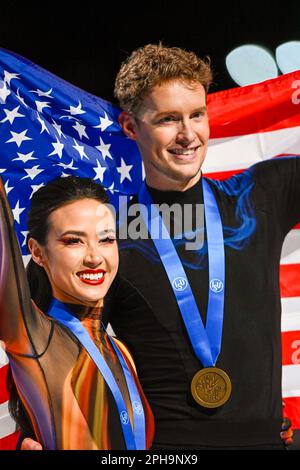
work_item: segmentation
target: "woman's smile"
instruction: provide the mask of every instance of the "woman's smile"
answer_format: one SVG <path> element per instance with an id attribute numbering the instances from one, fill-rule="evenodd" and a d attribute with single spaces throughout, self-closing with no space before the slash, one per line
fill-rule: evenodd
<path id="1" fill-rule="evenodd" d="M 90 269 L 88 270 L 84 270 L 77 273 L 76 273 L 79 279 L 84 283 L 91 285 L 99 285 L 103 283 L 105 279 L 105 271 L 101 269 L 92 270 Z"/>

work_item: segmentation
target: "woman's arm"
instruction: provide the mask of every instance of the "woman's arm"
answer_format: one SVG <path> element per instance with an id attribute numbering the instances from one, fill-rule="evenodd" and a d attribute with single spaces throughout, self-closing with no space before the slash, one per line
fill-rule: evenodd
<path id="1" fill-rule="evenodd" d="M 39 319 L 40 315 L 36 308 L 32 304 L 24 266 L 19 245 L 14 228 L 14 222 L 12 213 L 1 178 L 0 179 L 0 339 L 4 341 L 7 353 L 12 353 L 34 355 L 41 351 L 36 351 L 31 339 L 31 333 L 38 328 L 43 320 Z"/>

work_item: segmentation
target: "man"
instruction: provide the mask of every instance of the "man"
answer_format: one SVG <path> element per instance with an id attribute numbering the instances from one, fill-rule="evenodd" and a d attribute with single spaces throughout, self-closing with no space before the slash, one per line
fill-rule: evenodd
<path id="1" fill-rule="evenodd" d="M 219 355 L 215 365 L 228 373 L 232 387 L 231 395 L 227 402 L 217 408 L 206 408 L 198 404 L 191 394 L 191 384 L 195 375 L 203 366 L 197 357 L 166 271 L 151 242 L 125 242 L 121 250 L 121 266 L 118 286 L 109 309 L 111 323 L 116 334 L 123 338 L 135 357 L 141 382 L 155 415 L 156 427 L 154 446 L 158 448 L 246 447 L 281 448 L 279 436 L 282 412 L 281 391 L 280 304 L 278 278 L 280 253 L 284 237 L 300 218 L 300 159 L 288 158 L 260 163 L 248 171 L 221 183 L 209 183 L 219 208 L 224 234 L 225 256 L 225 288 L 223 328 Z M 125 134 L 136 141 L 141 153 L 145 169 L 147 189 L 154 203 L 180 204 L 184 210 L 184 204 L 203 204 L 203 197 L 201 168 L 208 147 L 209 127 L 206 106 L 206 95 L 211 79 L 210 66 L 192 54 L 177 48 L 166 48 L 160 45 L 149 45 L 134 52 L 122 66 L 116 80 L 115 93 L 123 110 L 120 119 Z M 209 282 L 205 249 L 199 251 L 185 250 L 183 245 L 177 244 L 177 252 L 182 263 L 204 325 L 207 320 Z"/>
<path id="2" fill-rule="evenodd" d="M 300 218 L 300 159 L 289 158 L 263 162 L 242 173 L 223 182 L 203 181 L 201 170 L 208 146 L 209 126 L 206 105 L 206 95 L 212 78 L 209 64 L 199 59 L 196 55 L 177 48 L 167 48 L 160 45 L 148 45 L 133 52 L 121 68 L 116 80 L 115 94 L 123 110 L 120 121 L 125 134 L 136 141 L 141 153 L 146 173 L 146 185 L 133 203 L 179 205 L 183 217 L 172 217 L 168 232 L 172 238 L 162 245 L 154 239 L 128 239 L 121 243 L 121 259 L 119 276 L 111 292 L 111 299 L 107 306 L 110 322 L 116 334 L 124 340 L 134 356 L 140 380 L 154 413 L 156 425 L 153 449 L 239 449 L 281 449 L 280 430 L 282 419 L 280 325 L 280 299 L 278 277 L 280 253 L 284 237 Z M 178 238 L 186 207 L 191 208 L 192 232 L 197 235 L 205 228 L 204 245 L 197 243 L 194 249 L 187 249 L 186 240 Z M 205 223 L 196 217 L 205 202 Z M 152 230 L 145 219 L 146 232 Z M 128 216 L 129 224 L 135 217 Z M 188 312 L 183 304 L 190 305 Z M 162 219 L 167 222 L 163 212 Z"/>

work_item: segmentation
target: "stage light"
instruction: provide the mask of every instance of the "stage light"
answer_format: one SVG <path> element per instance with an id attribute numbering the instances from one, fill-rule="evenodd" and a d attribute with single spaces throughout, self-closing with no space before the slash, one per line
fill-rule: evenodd
<path id="1" fill-rule="evenodd" d="M 276 52 L 276 59 L 278 66 L 282 73 L 289 73 L 293 71 L 300 70 L 300 41 L 289 41 L 277 47 Z"/>
<path id="2" fill-rule="evenodd" d="M 226 67 L 232 79 L 241 86 L 257 83 L 269 79 L 274 78 L 278 76 L 278 70 L 276 62 L 270 52 L 260 46 L 248 44 L 236 48 L 227 55 L 226 60 Z"/>

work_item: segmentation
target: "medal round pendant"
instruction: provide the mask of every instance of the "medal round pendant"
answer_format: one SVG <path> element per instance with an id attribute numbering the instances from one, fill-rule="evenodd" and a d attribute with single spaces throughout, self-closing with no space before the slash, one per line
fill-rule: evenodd
<path id="1" fill-rule="evenodd" d="M 229 376 L 221 369 L 214 367 L 205 368 L 197 372 L 193 378 L 191 385 L 191 390 L 194 400 L 203 407 L 210 408 L 214 408 L 222 406 L 230 397 L 232 388 Z"/>

